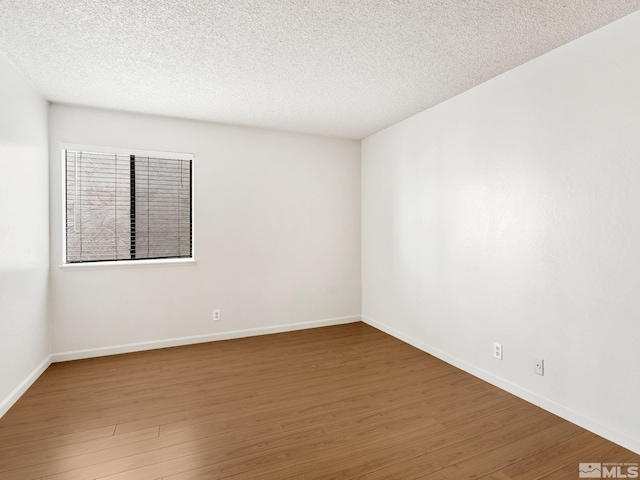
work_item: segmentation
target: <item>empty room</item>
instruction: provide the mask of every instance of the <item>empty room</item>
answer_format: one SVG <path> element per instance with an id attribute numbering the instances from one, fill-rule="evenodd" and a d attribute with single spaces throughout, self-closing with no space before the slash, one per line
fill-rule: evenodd
<path id="1" fill-rule="evenodd" d="M 0 0 L 0 480 L 190 480 L 201 479 L 400 480 L 640 478 L 640 0 L 433 0 L 319 1 L 299 0 Z"/>

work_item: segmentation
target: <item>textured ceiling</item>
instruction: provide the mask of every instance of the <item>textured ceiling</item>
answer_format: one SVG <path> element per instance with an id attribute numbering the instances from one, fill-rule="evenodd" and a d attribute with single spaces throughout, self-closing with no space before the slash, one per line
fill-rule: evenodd
<path id="1" fill-rule="evenodd" d="M 640 8 L 640 0 L 183 0 L 0 0 L 0 49 L 50 101 L 359 139 L 427 108 Z"/>

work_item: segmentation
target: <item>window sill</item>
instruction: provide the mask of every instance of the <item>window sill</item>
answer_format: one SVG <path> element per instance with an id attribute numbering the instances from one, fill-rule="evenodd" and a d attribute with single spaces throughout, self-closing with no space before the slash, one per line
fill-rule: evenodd
<path id="1" fill-rule="evenodd" d="M 65 270 L 82 270 L 122 268 L 137 268 L 160 267 L 183 266 L 193 266 L 197 263 L 195 259 L 161 259 L 155 260 L 116 261 L 79 263 L 65 264 L 60 265 L 60 269 Z"/>

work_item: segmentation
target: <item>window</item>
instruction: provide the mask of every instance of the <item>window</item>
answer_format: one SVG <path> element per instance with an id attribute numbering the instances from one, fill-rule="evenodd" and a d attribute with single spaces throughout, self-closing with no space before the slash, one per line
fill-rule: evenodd
<path id="1" fill-rule="evenodd" d="M 65 264 L 92 262 L 119 261 L 132 261 L 152 259 L 193 259 L 192 158 L 189 154 L 161 154 L 157 153 L 141 155 L 136 152 L 66 149 L 64 149 L 66 197 L 65 218 Z"/>

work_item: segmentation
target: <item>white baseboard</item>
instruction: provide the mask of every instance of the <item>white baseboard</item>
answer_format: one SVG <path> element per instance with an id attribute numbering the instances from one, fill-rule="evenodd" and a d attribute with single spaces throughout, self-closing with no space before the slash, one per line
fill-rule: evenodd
<path id="1" fill-rule="evenodd" d="M 627 434 L 616 429 L 610 427 L 567 407 L 549 399 L 544 397 L 540 397 L 540 407 L 560 417 L 596 434 L 630 450 L 640 455 L 640 439 L 634 438 Z"/>
<path id="2" fill-rule="evenodd" d="M 366 316 L 362 316 L 362 321 L 375 328 L 382 331 L 442 360 L 447 363 L 490 383 L 529 402 L 539 406 L 539 398 L 536 394 L 513 383 L 496 376 L 488 371 L 479 368 L 454 356 L 448 354 L 424 342 L 406 334 L 394 328 Z"/>
<path id="3" fill-rule="evenodd" d="M 360 315 L 354 315 L 313 321 L 287 324 L 275 326 L 241 330 L 194 336 L 175 338 L 157 341 L 143 342 L 100 348 L 58 353 L 50 355 L 23 380 L 4 400 L 0 401 L 0 419 L 5 414 L 52 363 L 126 353 L 193 344 L 276 333 L 351 323 L 360 321 Z"/>
<path id="4" fill-rule="evenodd" d="M 3 400 L 0 403 L 0 417 L 1 419 L 26 391 L 52 363 L 51 356 L 48 356 Z"/>
<path id="5" fill-rule="evenodd" d="M 448 354 L 426 343 L 385 324 L 363 315 L 361 318 L 363 322 L 450 364 L 487 382 L 540 407 L 545 410 L 605 438 L 634 452 L 640 454 L 640 440 L 610 427 L 531 391 L 477 367 L 457 357 Z"/>
<path id="6" fill-rule="evenodd" d="M 182 337 L 154 341 L 134 343 L 107 347 L 56 353 L 51 356 L 51 363 L 82 359 L 142 351 L 216 341 L 278 333 L 313 328 L 357 322 L 361 319 L 360 315 L 355 315 L 312 321 L 286 324 L 274 326 L 239 330 L 194 336 Z"/>

